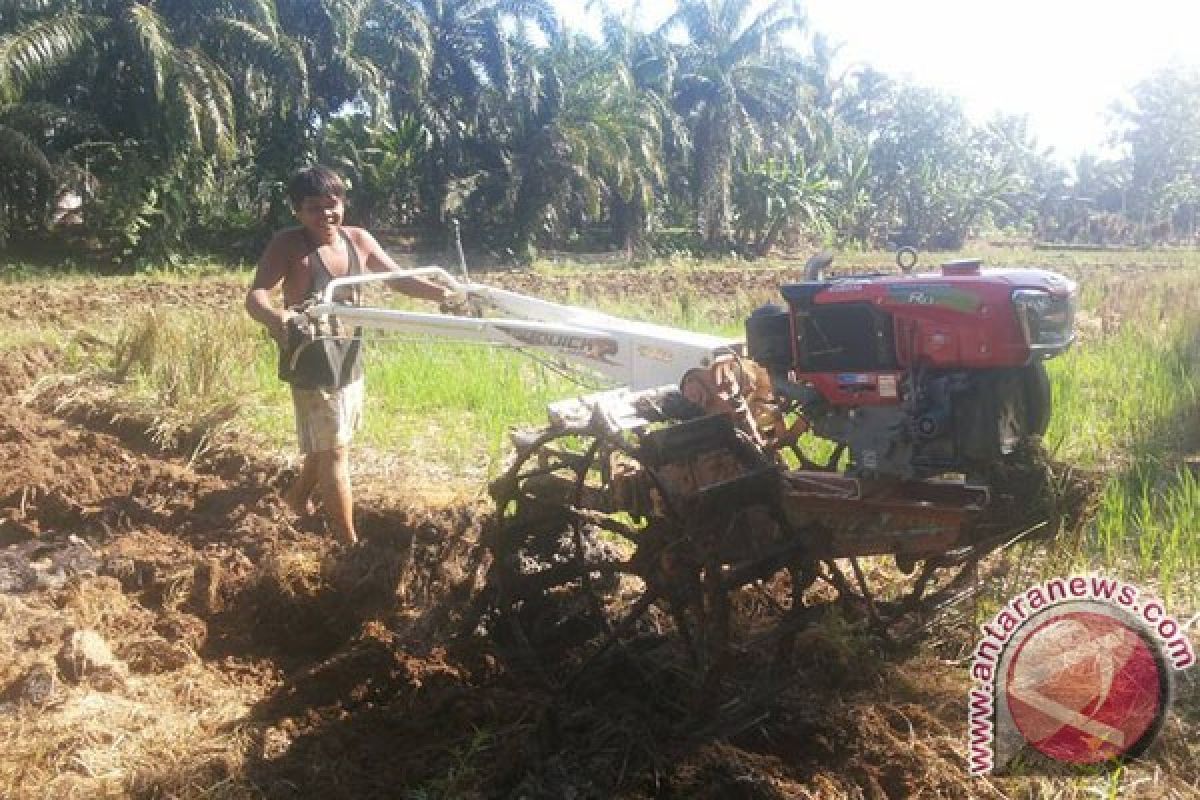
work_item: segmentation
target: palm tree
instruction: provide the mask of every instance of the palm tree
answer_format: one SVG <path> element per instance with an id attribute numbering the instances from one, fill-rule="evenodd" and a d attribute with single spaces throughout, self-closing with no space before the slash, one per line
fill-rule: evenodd
<path id="1" fill-rule="evenodd" d="M 379 0 L 371 13 L 379 35 L 407 45 L 393 49 L 394 59 L 381 61 L 389 78 L 393 112 L 415 116 L 428 134 L 429 147 L 419 184 L 420 202 L 430 234 L 443 235 L 449 207 L 478 177 L 480 152 L 497 143 L 481 140 L 487 131 L 502 132 L 497 122 L 524 108 L 537 108 L 540 76 L 532 67 L 533 48 L 526 39 L 531 26 L 553 41 L 560 31 L 551 0 Z"/>
<path id="2" fill-rule="evenodd" d="M 812 39 L 812 56 L 801 65 L 801 72 L 803 80 L 812 95 L 812 104 L 823 111 L 832 112 L 841 96 L 847 78 L 845 72 L 839 74 L 835 73 L 834 64 L 842 45 L 832 43 L 825 34 L 815 33 Z"/>
<path id="3" fill-rule="evenodd" d="M 695 187 L 702 234 L 709 247 L 721 247 L 729 241 L 731 217 L 731 190 L 734 154 L 737 149 L 757 150 L 770 131 L 785 127 L 798 101 L 794 81 L 795 57 L 782 47 L 780 39 L 784 32 L 801 29 L 805 22 L 797 0 L 776 0 L 752 17 L 745 0 L 683 0 L 659 30 L 666 34 L 681 30 L 688 37 L 680 53 L 681 70 L 676 85 L 675 106 L 691 120 L 695 158 Z"/>
<path id="4" fill-rule="evenodd" d="M 631 252 L 641 247 L 648 228 L 650 211 L 669 187 L 669 172 L 673 166 L 686 166 L 691 150 L 691 137 L 685 121 L 671 105 L 676 65 L 671 45 L 657 33 L 644 33 L 637 29 L 632 9 L 625 18 L 610 13 L 604 20 L 604 39 L 609 65 L 605 68 L 611 77 L 606 97 L 616 108 L 612 109 L 626 132 L 624 139 L 632 156 L 618 161 L 613 170 L 624 187 L 610 193 L 609 213 L 614 243 Z"/>
<path id="5" fill-rule="evenodd" d="M 894 110 L 895 100 L 895 83 L 884 73 L 868 65 L 863 65 L 853 70 L 838 107 L 838 116 L 868 139 L 876 135 Z"/>
<path id="6" fill-rule="evenodd" d="M 125 251 L 152 226 L 148 219 L 184 206 L 183 187 L 194 182 L 199 159 L 222 160 L 233 153 L 235 128 L 232 95 L 227 75 L 201 47 L 178 40 L 162 12 L 166 5 L 119 0 L 49 0 L 42 2 L 10 3 L 0 32 L 0 103 L 7 119 L 25 118 L 25 127 L 6 125 L 8 162 L 21 161 L 27 174 L 39 174 L 41 184 L 61 183 L 73 172 L 70 157 L 86 140 L 124 143 L 106 150 L 136 152 L 147 169 L 118 171 L 109 176 L 115 185 L 134 178 L 147 179 L 135 191 L 122 193 L 122 204 L 132 217 L 111 216 L 108 224 L 122 229 Z M 177 214 L 154 225 L 155 235 L 174 236 Z M 89 119 L 83 141 L 71 136 L 72 120 Z M 170 179 L 174 178 L 176 203 L 168 197 Z M 57 192 L 52 188 L 38 196 L 44 203 Z M 24 227 L 28 231 L 35 227 L 31 218 Z"/>
<path id="7" fill-rule="evenodd" d="M 9 0 L 0 6 L 0 106 L 55 103 L 58 114 L 88 114 L 96 121 L 88 141 L 111 143 L 107 148 L 79 150 L 77 142 L 46 141 L 42 153 L 48 162 L 69 171 L 72 152 L 94 155 L 87 172 L 100 178 L 101 192 L 121 207 L 110 216 L 127 240 L 152 236 L 178 241 L 186 225 L 208 206 L 218 209 L 241 197 L 254 197 L 264 177 L 278 187 L 285 174 L 314 156 L 319 130 L 335 114 L 355 102 L 381 117 L 387 109 L 383 75 L 367 52 L 376 26 L 368 25 L 369 13 L 380 0 Z M 238 167 L 245 180 L 240 191 L 217 191 L 218 166 L 231 163 L 236 153 L 249 157 L 253 168 Z M 26 146 L 7 149 L 10 154 L 33 152 Z M 26 145 L 39 145 L 26 131 Z M 15 143 L 11 128 L 4 136 Z"/>
<path id="8" fill-rule="evenodd" d="M 27 3 L 32 10 L 13 19 L 12 26 L 0 35 L 0 97 L 10 102 L 34 99 L 59 100 L 64 107 L 93 111 L 105 129 L 156 141 L 166 152 L 187 148 L 213 154 L 228 152 L 233 140 L 233 105 L 228 76 L 201 47 L 177 41 L 160 4 L 115 0 Z"/>
<path id="9" fill-rule="evenodd" d="M 612 46 L 616 32 L 610 25 L 608 46 L 596 46 L 583 37 L 564 37 L 543 57 L 545 84 L 554 88 L 544 98 L 517 162 L 523 178 L 516 200 L 516 226 L 527 240 L 559 206 L 576 209 L 587 219 L 598 220 L 607 213 L 613 225 L 613 240 L 626 250 L 638 247 L 646 228 L 656 189 L 665 184 L 665 146 L 686 147 L 686 131 L 661 95 L 648 86 L 639 86 L 637 69 L 648 65 L 632 31 L 620 46 Z"/>
<path id="10" fill-rule="evenodd" d="M 240 196 L 261 199 L 262 188 L 268 189 L 270 222 L 280 224 L 291 216 L 282 190 L 288 174 L 317 158 L 331 124 L 348 111 L 366 115 L 371 128 L 387 127 L 390 115 L 387 75 L 383 65 L 410 46 L 408 40 L 389 36 L 378 21 L 382 0 L 221 0 L 208 14 L 199 34 L 219 54 L 239 91 L 236 98 L 239 124 L 246 137 L 242 145 L 254 164 L 244 177 Z M 171 0 L 183 4 L 204 0 Z"/>

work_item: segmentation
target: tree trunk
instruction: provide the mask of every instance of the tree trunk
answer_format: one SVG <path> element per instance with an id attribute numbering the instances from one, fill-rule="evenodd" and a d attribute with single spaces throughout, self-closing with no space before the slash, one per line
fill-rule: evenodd
<path id="1" fill-rule="evenodd" d="M 440 247 L 444 245 L 447 239 L 448 229 L 443 211 L 447 195 L 447 175 L 441 160 L 435 153 L 430 153 L 427 159 L 418 188 L 419 213 L 423 235 L 429 245 Z"/>
<path id="2" fill-rule="evenodd" d="M 644 243 L 648 220 L 647 212 L 643 204 L 641 194 L 635 191 L 630 201 L 626 201 L 617 194 L 614 194 L 610 203 L 610 215 L 612 230 L 611 243 L 624 250 L 632 257 L 634 253 L 640 250 Z"/>
<path id="3" fill-rule="evenodd" d="M 722 121 L 725 115 L 719 113 L 710 116 L 703 126 L 697 153 L 697 187 L 699 194 L 697 206 L 701 217 L 700 232 L 708 249 L 714 251 L 726 248 L 731 240 L 732 131 Z"/>

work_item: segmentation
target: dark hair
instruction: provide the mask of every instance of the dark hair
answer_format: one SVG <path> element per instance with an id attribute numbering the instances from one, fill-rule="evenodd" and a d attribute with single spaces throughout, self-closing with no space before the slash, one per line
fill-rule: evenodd
<path id="1" fill-rule="evenodd" d="M 306 197 L 315 197 L 334 196 L 345 199 L 346 195 L 346 186 L 341 176 L 329 168 L 319 165 L 304 169 L 294 175 L 288 186 L 287 192 L 293 208 L 299 208 Z"/>

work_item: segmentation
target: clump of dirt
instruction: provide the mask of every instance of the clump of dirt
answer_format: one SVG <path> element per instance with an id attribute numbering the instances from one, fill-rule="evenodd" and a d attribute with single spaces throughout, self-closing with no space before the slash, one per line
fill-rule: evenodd
<path id="1" fill-rule="evenodd" d="M 82 794 L 193 794 L 222 781 L 256 792 L 244 776 L 256 730 L 295 713 L 304 720 L 323 699 L 390 697 L 405 683 L 427 687 L 457 681 L 459 673 L 433 646 L 454 624 L 454 603 L 441 603 L 450 593 L 468 597 L 475 570 L 464 558 L 476 551 L 474 510 L 365 509 L 363 546 L 348 550 L 334 545 L 318 519 L 299 519 L 287 512 L 274 489 L 287 476 L 283 466 L 233 448 L 208 461 L 188 463 L 128 430 L 107 425 L 101 412 L 64 419 L 13 400 L 0 420 L 0 578 L 18 576 L 0 586 L 0 714 L 15 724 L 0 726 L 0 795 L 10 797 Z M 14 358 L 0 369 L 6 387 L 22 392 L 37 376 L 29 358 Z M 249 711 L 257 705 L 268 715 L 256 723 Z M 61 758 L 80 768 L 62 770 Z"/>
<path id="2" fill-rule="evenodd" d="M 37 379 L 51 373 L 60 359 L 60 352 L 46 344 L 39 344 L 6 351 L 0 371 L 0 398 L 10 398 L 25 389 Z"/>
<path id="3" fill-rule="evenodd" d="M 1049 540 L 1058 537 L 1079 535 L 1087 523 L 1094 518 L 1106 477 L 1101 472 L 1085 470 L 1053 459 L 1039 437 L 1028 437 L 1008 458 L 991 464 L 982 482 L 992 490 L 986 514 L 977 521 L 975 536 L 982 540 L 999 532 L 1004 537 L 1025 533 L 1029 539 Z"/>

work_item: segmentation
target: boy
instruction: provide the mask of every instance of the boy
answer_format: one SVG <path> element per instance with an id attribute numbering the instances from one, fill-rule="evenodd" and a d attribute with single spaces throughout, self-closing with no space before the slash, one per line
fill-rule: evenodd
<path id="1" fill-rule="evenodd" d="M 367 230 L 342 225 L 346 187 L 339 174 L 318 165 L 297 173 L 289 184 L 288 195 L 299 226 L 278 232 L 266 247 L 245 302 L 246 311 L 282 344 L 286 339 L 288 318 L 295 313 L 287 310 L 322 292 L 331 279 L 364 271 L 395 271 L 400 269 Z M 350 338 L 338 344 L 343 348 L 344 362 L 339 383 L 331 388 L 292 388 L 298 435 L 304 460 L 300 473 L 283 498 L 298 515 L 308 513 L 314 488 L 320 491 L 329 525 L 341 543 L 356 543 L 347 448 L 362 415 L 363 386 L 358 339 Z M 445 303 L 453 300 L 453 291 L 429 281 L 412 277 L 398 279 L 391 284 L 410 296 Z M 273 307 L 270 294 L 282 282 L 284 308 Z"/>

